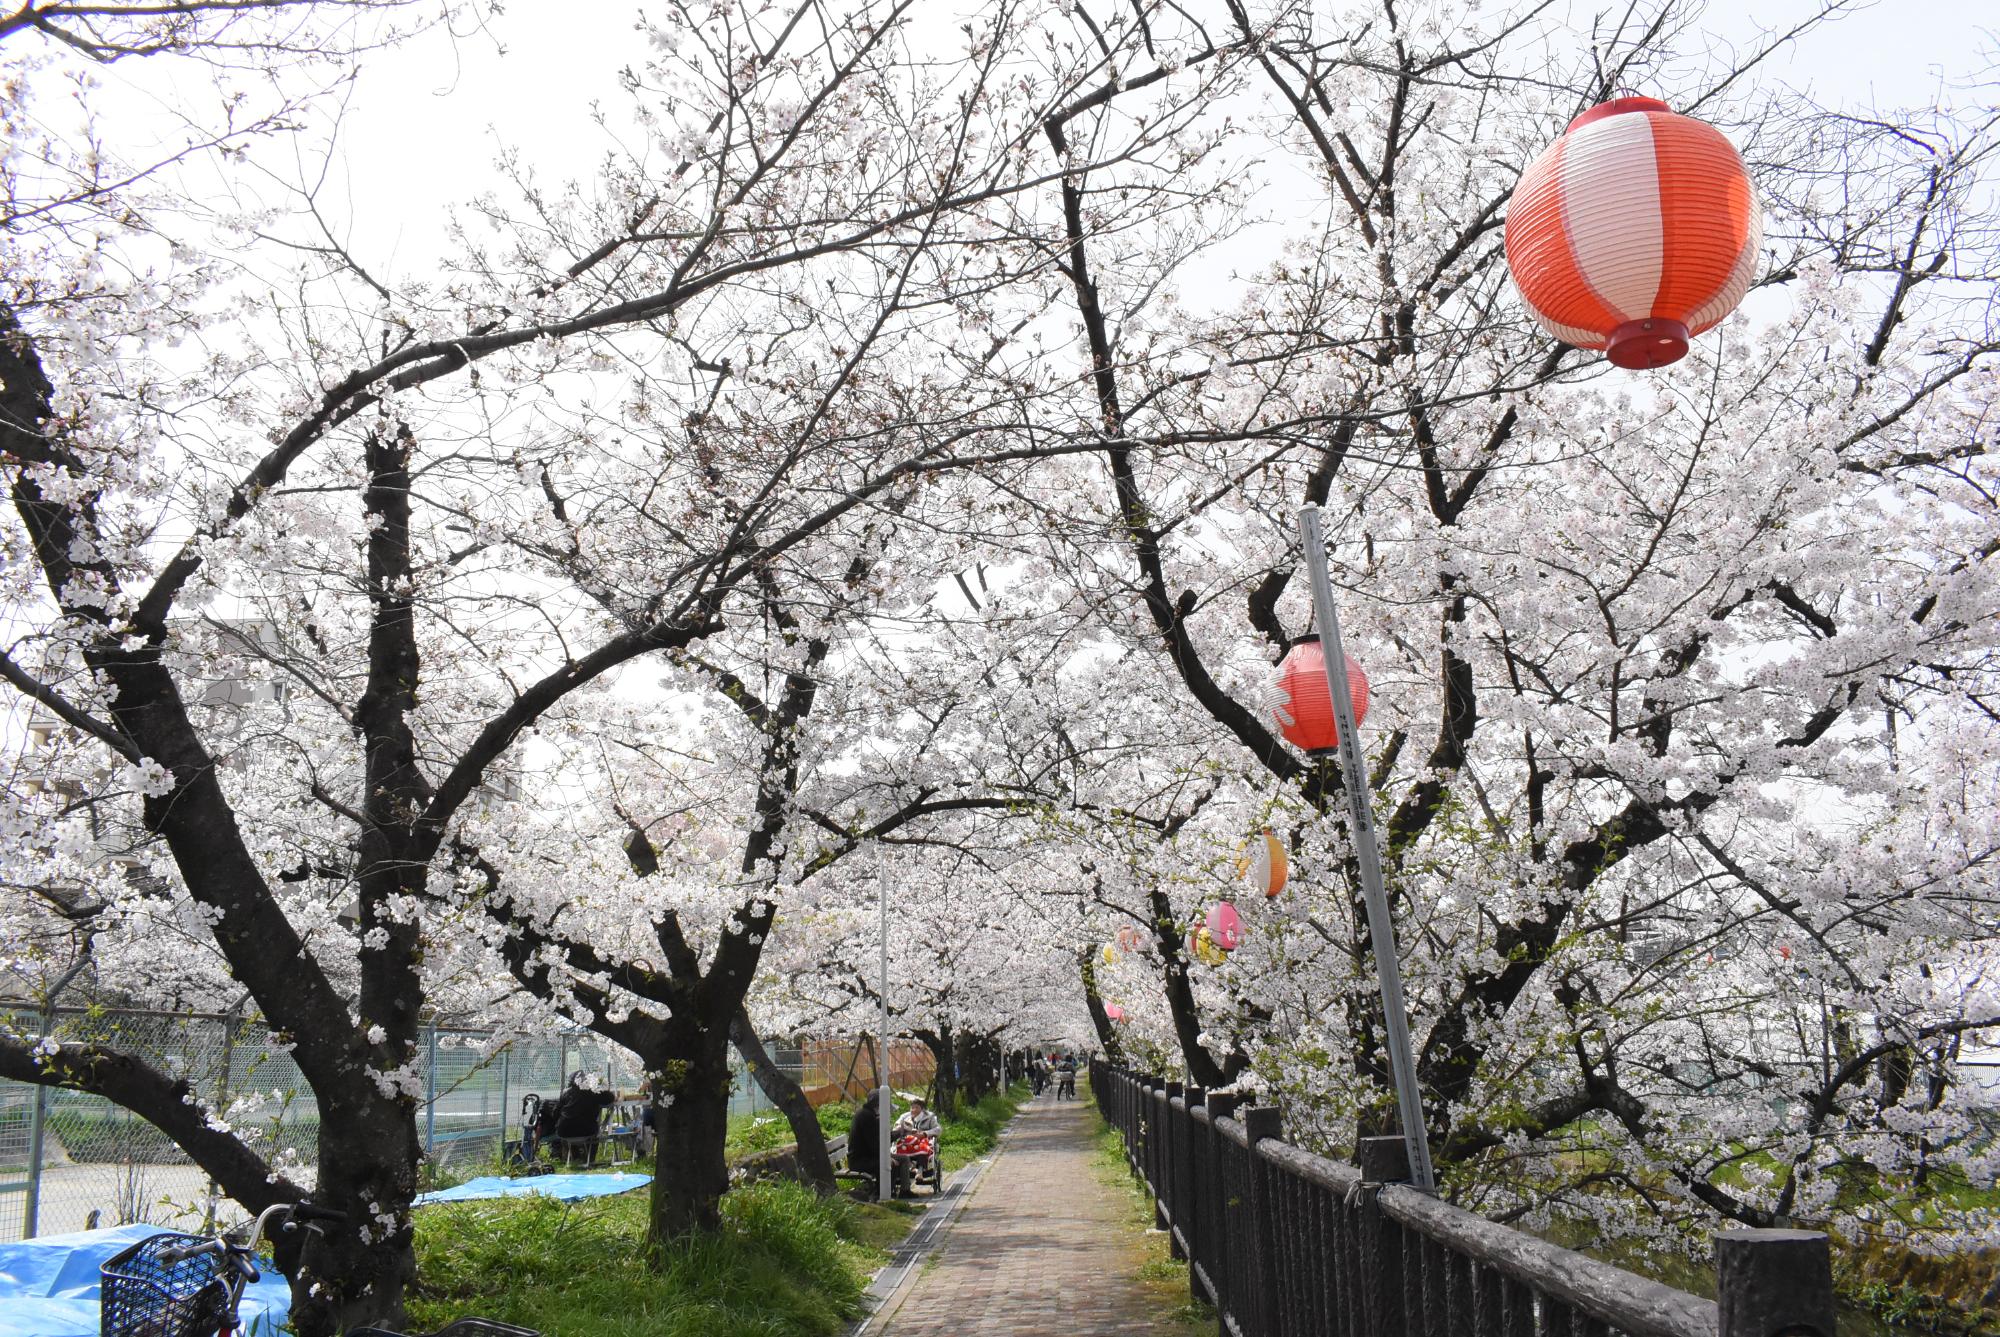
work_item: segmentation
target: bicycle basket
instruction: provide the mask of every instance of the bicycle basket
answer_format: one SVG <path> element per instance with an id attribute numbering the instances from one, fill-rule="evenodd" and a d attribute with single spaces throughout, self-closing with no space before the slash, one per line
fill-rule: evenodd
<path id="1" fill-rule="evenodd" d="M 170 1233 L 151 1236 L 113 1256 L 101 1266 L 101 1337 L 207 1337 L 215 1331 L 227 1296 L 218 1274 L 225 1263 L 217 1253 L 203 1253 L 168 1264 L 161 1259 L 161 1253 L 199 1242 L 196 1236 Z"/>

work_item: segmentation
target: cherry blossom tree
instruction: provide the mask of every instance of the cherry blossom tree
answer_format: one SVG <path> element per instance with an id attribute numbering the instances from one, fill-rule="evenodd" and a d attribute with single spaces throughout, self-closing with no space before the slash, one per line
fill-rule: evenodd
<path id="1" fill-rule="evenodd" d="M 6 532 L 12 643 L 0 671 L 64 736 L 26 756 L 6 817 L 20 916 L 92 920 L 69 944 L 135 964 L 162 923 L 190 953 L 174 987 L 242 990 L 292 1053 L 322 1112 L 316 1164 L 282 1167 L 145 1056 L 101 1045 L 0 1037 L 0 1073 L 103 1093 L 164 1127 L 248 1208 L 314 1193 L 353 1222 L 284 1266 L 305 1333 L 398 1315 L 411 1270 L 409 1207 L 418 1169 L 416 1032 L 439 987 L 475 998 L 480 976 L 451 939 L 470 933 L 602 1029 L 653 1025 L 670 1043 L 640 1047 L 664 1078 L 694 1081 L 664 1130 L 698 1170 L 661 1190 L 653 1222 L 662 1237 L 714 1222 L 722 1050 L 774 919 L 798 741 L 833 619 L 884 558 L 888 521 L 939 476 L 979 467 L 1000 480 L 1049 448 L 987 377 L 955 379 L 989 355 L 991 334 L 943 314 L 1017 278 L 1008 201 L 1053 179 L 1038 138 L 1045 114 L 1103 83 L 1095 61 L 1049 60 L 1038 21 L 1001 11 L 916 54 L 908 2 L 829 9 L 669 8 L 645 29 L 655 57 L 628 80 L 641 133 L 592 180 L 556 191 L 510 168 L 516 200 L 482 199 L 440 280 L 393 284 L 328 237 L 321 220 L 209 219 L 181 234 L 136 223 L 82 256 L 53 241 L 11 279 L 0 321 L 0 432 L 16 513 Z M 672 914 L 649 922 L 659 973 L 630 960 L 601 980 L 548 983 L 551 947 L 573 959 L 591 940 L 555 943 L 547 926 L 561 885 L 507 868 L 490 824 L 525 796 L 571 800 L 533 740 L 617 696 L 622 671 L 644 659 L 700 674 L 742 708 L 753 764 L 736 876 L 676 881 L 704 906 L 733 895 L 732 910 L 684 932 Z M 1171 153 L 1172 124 L 1131 123 L 1091 158 Z M 663 1017 L 597 1004 L 602 989 L 669 997 Z M 772 665 L 777 687 L 753 702 L 743 656 Z"/>
<path id="2" fill-rule="evenodd" d="M 1122 728 L 1158 749 L 1104 805 L 1142 815 L 1157 837 L 1109 841 L 1134 884 L 1106 893 L 1114 913 L 1150 927 L 1182 1059 L 1198 1082 L 1250 1078 L 1291 1093 L 1299 1131 L 1335 1144 L 1384 1120 L 1388 1088 L 1366 938 L 1338 809 L 1338 773 L 1280 741 L 1261 695 L 1270 664 L 1309 627 L 1292 518 L 1307 503 L 1326 507 L 1348 644 L 1377 682 L 1368 758 L 1413 1002 L 1430 1131 L 1453 1191 L 1505 1213 L 1581 1210 L 1616 1218 L 1827 1219 L 1858 1164 L 1900 1184 L 1942 1151 L 1983 1173 L 1949 1074 L 1951 1045 L 2000 1021 L 1990 989 L 1992 759 L 1964 743 L 1993 722 L 1992 234 L 1981 218 L 1994 125 L 1980 114 L 1856 120 L 1756 89 L 1748 72 L 1795 33 L 1730 60 L 1692 46 L 1689 11 L 1660 3 L 1581 38 L 1546 6 L 1468 18 L 1451 6 L 1377 6 L 1332 19 L 1304 6 L 1232 6 L 1233 33 L 1257 63 L 1263 112 L 1227 107 L 1287 149 L 1313 204 L 1261 220 L 1264 262 L 1239 259 L 1240 296 L 1203 311 L 1172 298 L 1222 224 L 1186 204 L 1182 224 L 1132 236 L 1130 198 L 1226 200 L 1128 166 L 1066 174 L 1055 229 L 1083 338 L 1070 412 L 1099 450 L 1045 471 L 1046 544 L 1013 591 L 1020 604 L 1087 606 L 1099 619 Z M 1746 310 L 1681 365 L 1641 379 L 1547 339 L 1509 290 L 1499 241 L 1510 187 L 1571 115 L 1620 88 L 1640 88 L 1725 127 L 1743 148 L 1764 200 L 1768 257 Z M 1264 824 L 1282 832 L 1304 876 L 1226 966 L 1189 968 L 1178 947 L 1192 912 L 1226 892 L 1233 846 Z M 1089 140 L 1104 106 L 1048 124 L 1053 147 Z M 1162 772 L 1193 778 L 1204 807 L 1162 785 Z"/>

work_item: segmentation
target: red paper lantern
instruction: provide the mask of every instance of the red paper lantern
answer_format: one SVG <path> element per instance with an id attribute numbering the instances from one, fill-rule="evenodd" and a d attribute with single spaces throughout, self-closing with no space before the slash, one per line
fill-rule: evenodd
<path id="1" fill-rule="evenodd" d="M 1292 647 L 1280 665 L 1278 687 L 1281 698 L 1273 712 L 1284 738 L 1308 752 L 1326 751 L 1338 745 L 1338 732 L 1331 698 L 1327 686 L 1324 650 L 1317 635 L 1308 635 Z M 1350 698 L 1357 727 L 1366 718 L 1370 689 L 1366 675 L 1351 655 L 1345 658 Z"/>
<path id="2" fill-rule="evenodd" d="M 1587 110 L 1527 168 L 1513 192 L 1505 230 L 1505 251 L 1514 282 L 1539 323 L 1555 337 L 1579 347 L 1605 350 L 1612 363 L 1632 370 L 1664 366 L 1686 355 L 1688 340 L 1721 322 L 1739 304 L 1753 277 L 1763 234 L 1761 216 L 1743 160 L 1723 134 L 1705 123 L 1675 114 L 1655 98 L 1622 97 Z"/>

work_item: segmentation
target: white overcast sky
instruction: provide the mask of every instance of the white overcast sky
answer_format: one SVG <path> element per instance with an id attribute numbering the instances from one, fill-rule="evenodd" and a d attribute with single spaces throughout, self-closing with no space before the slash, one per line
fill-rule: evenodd
<path id="1" fill-rule="evenodd" d="M 615 131 L 629 127 L 628 104 L 613 79 L 619 69 L 644 57 L 630 0 L 510 0 L 486 36 L 451 41 L 438 34 L 370 59 L 354 92 L 336 152 L 346 180 L 352 243 L 366 260 L 400 278 L 432 259 L 441 245 L 438 223 L 447 207 L 492 184 L 491 163 L 502 146 L 518 148 L 547 184 L 588 176 L 607 142 L 590 117 L 593 103 L 601 103 Z M 1760 75 L 1812 93 L 1822 101 L 1850 110 L 1931 104 L 1944 85 L 2000 80 L 2000 5 L 1990 0 L 1886 0 L 1803 38 L 1791 59 L 1772 62 Z M 1758 28 L 1781 31 L 1811 7 L 1802 0 L 1729 0 L 1710 6 L 1708 28 L 1723 42 L 1746 43 Z M 927 22 L 944 10 L 979 9 L 960 0 L 925 0 Z M 1614 5 L 1575 0 L 1574 12 L 1586 19 Z M 2000 87 L 1988 87 L 1983 102 L 2000 100 Z"/>

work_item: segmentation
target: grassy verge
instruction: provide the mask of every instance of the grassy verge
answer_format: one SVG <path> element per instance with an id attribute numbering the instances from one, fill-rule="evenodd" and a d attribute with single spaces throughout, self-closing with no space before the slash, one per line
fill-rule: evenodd
<path id="1" fill-rule="evenodd" d="M 409 1303 L 412 1331 L 437 1327 L 471 1312 L 537 1329 L 552 1337 L 739 1337 L 830 1337 L 859 1315 L 865 1284 L 928 1204 L 923 1200 L 873 1204 L 841 1196 L 823 1200 L 802 1186 L 769 1181 L 736 1189 L 723 1198 L 724 1230 L 716 1236 L 677 1244 L 650 1268 L 645 1240 L 647 1194 L 639 1193 L 568 1206 L 537 1198 L 433 1206 L 417 1214 L 418 1284 Z M 1024 1089 L 987 1098 L 942 1123 L 947 1165 L 957 1167 L 989 1151 L 1025 1096 Z M 781 1114 L 732 1119 L 727 1147 L 730 1159 L 790 1143 L 790 1129 Z M 846 1132 L 853 1108 L 832 1104 L 819 1110 L 821 1126 L 830 1134 Z M 647 1171 L 644 1161 L 619 1169 Z"/>
<path id="2" fill-rule="evenodd" d="M 1029 1097 L 1028 1088 L 1021 1083 L 1005 1091 L 989 1094 L 976 1104 L 962 1107 L 951 1116 L 941 1118 L 940 1150 L 947 1170 L 955 1170 L 991 1151 L 997 1143 L 999 1132 Z"/>
<path id="3" fill-rule="evenodd" d="M 946 1165 L 954 1170 L 987 1153 L 996 1144 L 999 1131 L 1030 1095 L 1024 1084 L 1003 1093 L 994 1093 L 948 1117 L 941 1118 L 941 1143 Z M 788 1121 L 778 1111 L 764 1111 L 754 1115 L 737 1115 L 730 1120 L 725 1147 L 726 1158 L 733 1162 L 745 1156 L 790 1145 L 794 1142 Z M 829 1138 L 849 1132 L 855 1106 L 845 1103 L 834 1103 L 819 1107 L 816 1113 L 822 1129 Z"/>
<path id="4" fill-rule="evenodd" d="M 735 1190 L 723 1199 L 723 1231 L 673 1246 L 652 1269 L 644 1241 L 647 1196 L 636 1194 L 569 1207 L 539 1197 L 429 1208 L 417 1215 L 418 1289 L 410 1304 L 411 1330 L 431 1329 L 471 1312 L 534 1328 L 555 1337 L 771 1337 L 834 1335 L 859 1313 L 868 1276 L 911 1223 L 906 1211 L 818 1197 L 801 1186 L 768 1182 Z"/>
<path id="5" fill-rule="evenodd" d="M 1188 1266 L 1172 1258 L 1166 1235 L 1154 1230 L 1153 1202 L 1149 1191 L 1134 1177 L 1126 1160 L 1122 1136 L 1098 1117 L 1092 1106 L 1093 1120 L 1097 1127 L 1095 1169 L 1101 1180 L 1116 1190 L 1123 1211 L 1121 1221 L 1130 1236 L 1137 1261 L 1134 1273 L 1143 1287 L 1157 1299 L 1166 1319 L 1158 1331 L 1168 1337 L 1195 1337 L 1215 1332 L 1216 1318 L 1212 1306 L 1190 1298 Z"/>

